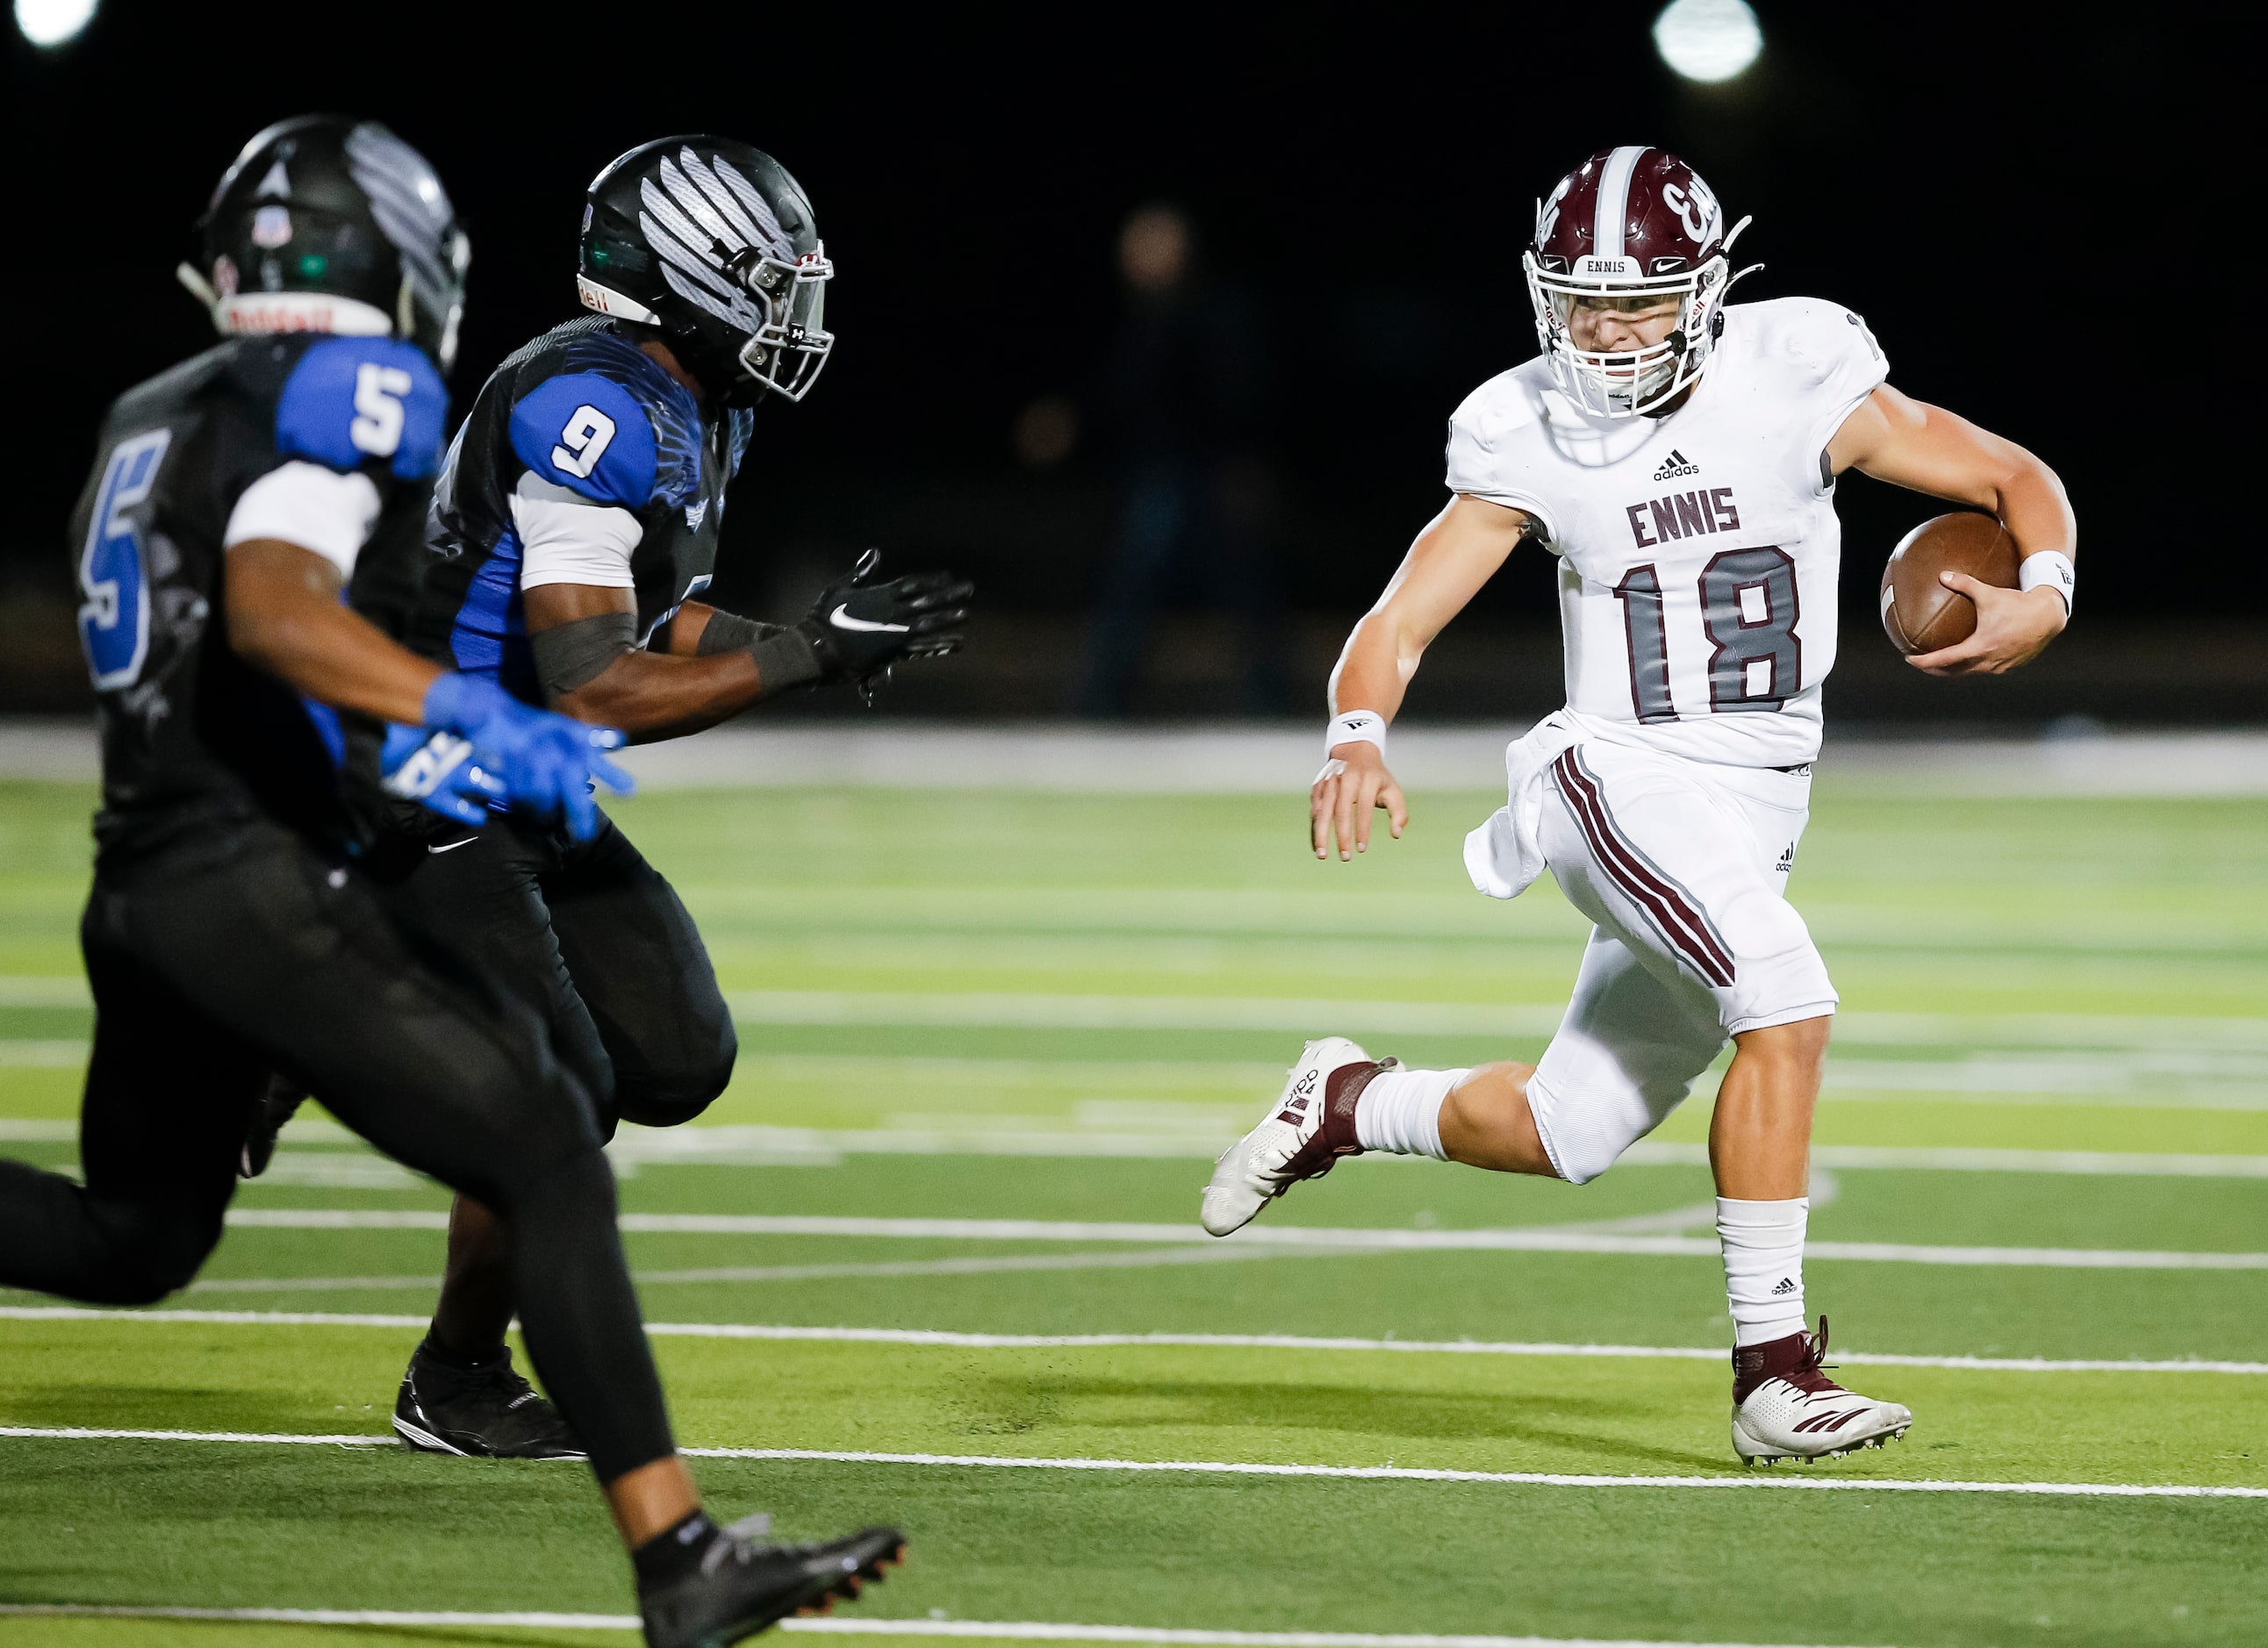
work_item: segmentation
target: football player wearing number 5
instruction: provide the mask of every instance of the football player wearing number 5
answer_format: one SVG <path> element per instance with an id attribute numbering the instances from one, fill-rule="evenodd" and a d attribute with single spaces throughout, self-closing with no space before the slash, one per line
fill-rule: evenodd
<path id="1" fill-rule="evenodd" d="M 855 1593 L 902 1542 L 884 1528 L 819 1548 L 759 1546 L 708 1525 L 671 1430 L 616 1229 L 615 1192 L 586 1091 L 540 1015 L 489 978 L 468 946 L 404 920 L 369 871 L 379 786 L 474 825 L 500 799 L 587 837 L 599 821 L 589 788 L 620 736 L 536 707 L 401 647 L 339 600 L 367 559 L 421 541 L 437 467 L 468 246 L 438 178 L 419 153 L 377 123 L 316 115 L 281 122 L 254 137 L 223 178 L 203 222 L 203 261 L 182 276 L 209 305 L 222 342 L 121 396 L 107 412 L 72 532 L 81 640 L 98 697 L 104 768 L 96 869 L 80 931 L 97 1019 L 81 1113 L 81 1181 L 0 1160 L 0 1284 L 108 1306 L 150 1304 L 188 1282 L 221 1237 L 247 1123 L 273 1070 L 315 1090 L 347 1125 L 398 1159 L 504 1211 L 523 1237 L 514 1272 L 528 1345 L 561 1408 L 578 1428 L 632 1557 L 652 1648 L 735 1641 L 801 1608 Z"/>
<path id="2" fill-rule="evenodd" d="M 944 573 L 878 581 L 872 552 L 795 625 L 760 623 L 705 605 L 727 498 L 763 400 L 801 401 L 832 349 L 821 305 L 832 273 L 806 192 L 772 157 L 730 138 L 688 135 L 649 143 L 616 158 L 588 186 L 574 288 L 589 313 L 539 336 L 504 361 L 479 392 L 438 478 L 427 540 L 357 583 L 356 603 L 416 652 L 497 686 L 517 702 L 619 728 L 634 742 L 690 734 L 794 688 L 837 681 L 867 691 L 898 661 L 947 654 L 961 644 L 971 585 Z M 549 1022 L 563 1058 L 595 1099 L 601 1137 L 622 1118 L 653 1127 L 689 1122 L 725 1088 L 736 1058 L 735 1030 L 697 929 L 673 888 L 610 820 L 583 842 L 538 823 L 504 819 L 478 832 L 404 813 L 396 842 L 414 864 L 394 895 L 420 921 L 466 945 Z M 479 1201 L 460 1196 L 453 1215 L 447 1271 L 431 1329 L 413 1356 L 397 1395 L 395 1428 L 412 1446 L 449 1453 L 548 1458 L 579 1453 L 585 1443 L 513 1369 L 504 1337 L 517 1303 L 512 1233 Z"/>
<path id="3" fill-rule="evenodd" d="M 1375 809 L 1401 834 L 1408 809 L 1387 763 L 1386 731 L 1430 642 L 1524 541 L 1557 558 L 1569 703 L 1508 748 L 1509 803 L 1466 842 L 1466 865 L 1481 892 L 1510 899 L 1546 870 L 1594 925 L 1567 1013 L 1538 1063 L 1407 1070 L 1336 1036 L 1311 1044 L 1261 1125 L 1222 1158 L 1203 1202 L 1206 1228 L 1223 1235 L 1340 1156 L 1381 1150 L 1587 1182 L 1666 1118 L 1730 1038 L 1736 1049 L 1716 1100 L 1710 1141 L 1734 1345 L 1732 1443 L 1749 1462 L 1836 1453 L 1904 1434 L 1910 1411 L 1845 1390 L 1821 1369 L 1828 1328 L 1808 1333 L 1803 1275 L 1809 1132 L 1837 996 L 1802 920 L 1785 897 L 1821 739 L 1821 689 L 1835 657 L 1839 534 L 1832 494 L 1847 468 L 1998 515 L 2023 557 L 2021 591 L 1948 576 L 1979 611 L 1970 639 L 1911 661 L 1940 674 L 2006 671 L 2036 656 L 2067 622 L 2075 525 L 2058 477 L 2025 450 L 1888 386 L 1883 354 L 1857 314 L 1804 298 L 1727 306 L 1733 240 L 1714 196 L 1690 166 L 1656 148 L 1622 147 L 1595 154 L 1543 201 L 1525 269 L 1543 353 L 1476 389 L 1450 421 L 1447 508 L 1420 533 L 1381 600 L 1353 630 L 1334 676 L 1327 761 L 1311 791 L 1312 850 L 1345 860 L 1367 849 Z"/>

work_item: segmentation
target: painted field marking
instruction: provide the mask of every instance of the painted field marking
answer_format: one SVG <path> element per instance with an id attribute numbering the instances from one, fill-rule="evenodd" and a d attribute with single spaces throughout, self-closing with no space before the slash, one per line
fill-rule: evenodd
<path id="1" fill-rule="evenodd" d="M 837 1165 L 843 1156 L 1005 1154 L 1071 1158 L 1150 1157 L 1212 1159 L 1238 1133 L 1158 1129 L 1130 1131 L 1039 1126 L 818 1129 L 741 1124 L 697 1125 L 669 1129 L 624 1129 L 608 1148 L 609 1156 L 623 1173 L 657 1165 L 780 1166 Z M 2124 1152 L 1958 1147 L 1819 1146 L 1811 1151 L 1814 1166 L 1831 1169 L 1984 1172 L 2092 1176 L 2268 1178 L 2268 1154 Z M 321 1122 L 297 1122 L 287 1130 L 266 1181 L 372 1188 L 405 1188 L 421 1181 L 368 1150 L 347 1129 Z M 1624 1151 L 1620 1165 L 1706 1166 L 1708 1149 L 1701 1143 L 1643 1140 Z M 76 1144 L 80 1133 L 76 1121 L 0 1119 L 0 1143 Z M 2268 1090 L 2256 1100 L 2185 1107 L 2268 1109 Z M 1425 1159 L 1373 1154 L 1361 1159 L 1371 1165 L 1403 1165 Z"/>
<path id="2" fill-rule="evenodd" d="M 785 1619 L 777 1623 L 782 1631 L 883 1637 L 1160 1644 L 1172 1648 L 1760 1648 L 1764 1645 L 1491 1635 L 1227 1630 L 1019 1622 L 825 1617 Z M 0 1604 L 0 1616 L 152 1619 L 407 1627 L 511 1628 L 633 1631 L 640 1628 L 636 1616 L 555 1613 L 255 1608 L 204 1608 L 60 1604 Z"/>
<path id="3" fill-rule="evenodd" d="M 651 1335 L 780 1342 L 848 1343 L 979 1350 L 1161 1348 L 1233 1349 L 1544 1357 L 1692 1360 L 1722 1364 L 1729 1353 L 1722 1347 L 1667 1347 L 1537 1342 L 1436 1341 L 1272 1335 L 1159 1334 L 1015 1335 L 937 1330 L 763 1324 L 650 1322 L 645 1328 Z M 2066 1359 L 1869 1353 L 1837 1350 L 1838 1362 L 1852 1365 L 2014 1372 L 2078 1372 L 2268 1375 L 2268 1362 L 2192 1359 L 2164 1360 Z M 222 1325 L 323 1326 L 410 1328 L 428 1326 L 425 1317 L 392 1314 L 185 1310 L 122 1310 L 64 1306 L 0 1306 L 0 1321 L 113 1321 Z"/>
<path id="4" fill-rule="evenodd" d="M 1317 1034 L 1329 1029 L 1418 1034 L 1550 1035 L 1565 1011 L 1557 1004 L 1204 996 L 976 992 L 840 992 L 762 990 L 726 992 L 726 1002 L 740 1022 L 802 1026 L 906 1025 L 1092 1029 L 1199 1029 Z M 1845 1042 L 1873 1045 L 2082 1047 L 2268 1051 L 2268 1019 L 2057 1014 L 1926 1014 L 1854 1011 L 1837 1014 L 1836 1035 Z"/>
<path id="5" fill-rule="evenodd" d="M 2268 1487 L 2024 1482 L 1978 1482 L 1926 1479 L 1834 1477 L 1753 1470 L 1718 1475 L 1656 1475 L 1484 1471 L 1388 1466 L 1343 1466 L 1253 1462 L 969 1455 L 891 1451 L 683 1446 L 679 1451 L 687 1456 L 755 1461 L 898 1465 L 969 1469 L 1025 1469 L 1097 1473 L 1220 1475 L 1596 1489 L 1703 1489 L 1776 1488 L 1868 1491 L 1999 1494 L 2067 1497 L 2268 1499 Z M 80 1440 L 129 1439 L 292 1446 L 400 1446 L 392 1435 L 327 1435 L 225 1433 L 92 1428 L 0 1426 L 0 1438 Z"/>
<path id="6" fill-rule="evenodd" d="M 632 1213 L 619 1218 L 622 1231 L 644 1233 L 820 1236 L 882 1239 L 1194 1244 L 1204 1240 L 1200 1227 L 1152 1223 Z M 1662 1257 L 1720 1257 L 1714 1239 L 1597 1233 L 1548 1229 L 1410 1230 L 1254 1225 L 1223 1240 L 1227 1243 L 1373 1254 L 1430 1251 L 1524 1251 Z M 2268 1254 L 1990 1247 L 1940 1247 L 1908 1244 L 1811 1241 L 1805 1251 L 1812 1259 L 1955 1265 L 2124 1269 L 2268 1270 Z M 446 1229 L 447 1215 L 441 1211 L 232 1209 L 225 1218 L 232 1228 L 312 1229 Z"/>
<path id="7" fill-rule="evenodd" d="M 1284 1250 L 1252 1250 L 1216 1246 L 989 1258 L 968 1257 L 915 1261 L 704 1268 L 668 1270 L 632 1270 L 632 1280 L 641 1284 L 747 1284 L 861 1277 L 895 1277 L 1158 1268 L 1183 1265 L 1323 1256 Z M 440 1276 L 387 1276 L 228 1278 L 195 1281 L 187 1292 L 300 1292 L 438 1289 Z"/>
<path id="8" fill-rule="evenodd" d="M 1352 1029 L 1393 1034 L 1549 1035 L 1565 1012 L 1560 1004 L 1466 1003 L 1259 997 L 972 992 L 736 991 L 725 999 L 742 1022 L 806 1026 L 915 1025 L 1102 1029 L 1199 1029 L 1307 1033 Z M 1852 1011 L 1837 1015 L 1836 1038 L 1851 1044 L 1962 1047 L 1991 1045 L 2066 1049 L 2085 1048 L 2268 1052 L 2268 1019 L 2149 1015 L 1905 1013 Z M 91 1001 L 84 978 L 67 975 L 0 975 L 0 1008 L 85 1007 Z"/>

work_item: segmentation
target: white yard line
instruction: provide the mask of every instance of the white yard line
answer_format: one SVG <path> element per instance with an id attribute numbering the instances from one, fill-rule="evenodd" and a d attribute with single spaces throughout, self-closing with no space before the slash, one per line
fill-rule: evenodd
<path id="1" fill-rule="evenodd" d="M 1716 1475 L 1658 1475 L 1489 1471 L 1388 1466 L 1352 1466 L 1201 1460 L 1137 1460 L 1099 1458 L 966 1455 L 890 1451 L 682 1446 L 688 1456 L 758 1461 L 897 1465 L 967 1469 L 1023 1469 L 1097 1473 L 1219 1475 L 1591 1489 L 1708 1489 L 1774 1488 L 1906 1492 L 1999 1494 L 2067 1497 L 2268 1499 L 2268 1487 L 2212 1485 L 1963 1481 L 1815 1475 L 1754 1470 Z M 0 1426 L 0 1438 L 77 1440 L 128 1439 L 291 1446 L 399 1446 L 392 1435 L 306 1435 L 59 1427 Z"/>
<path id="2" fill-rule="evenodd" d="M 746 1284 L 865 1277 L 896 1277 L 1137 1269 L 1314 1256 L 1289 1250 L 1254 1249 L 1211 1246 L 991 1258 L 963 1257 L 915 1261 L 820 1263 L 632 1271 L 633 1280 L 641 1284 Z M 187 1291 L 260 1292 L 438 1289 L 441 1277 L 394 1276 L 219 1278 L 194 1282 Z"/>
<path id="3" fill-rule="evenodd" d="M 1279 1335 L 1149 1334 L 1020 1335 L 938 1330 L 764 1324 L 651 1322 L 646 1331 L 655 1336 L 779 1342 L 851 1343 L 969 1350 L 1180 1348 L 1540 1357 L 1725 1361 L 1728 1353 L 1721 1347 L 1668 1347 L 1538 1342 L 1437 1341 Z M 1837 1350 L 1841 1364 L 1995 1372 L 2072 1372 L 2211 1373 L 2268 1377 L 2268 1362 L 2192 1359 L 2137 1360 L 1934 1356 Z M 413 1315 L 169 1309 L 123 1310 L 67 1306 L 0 1306 L 0 1321 L 95 1321 L 252 1326 L 324 1326 L 398 1328 L 424 1327 L 427 1319 Z"/>
<path id="4" fill-rule="evenodd" d="M 1563 1010 L 1559 1004 L 1454 1003 L 1256 997 L 947 992 L 844 992 L 762 990 L 729 992 L 726 1000 L 743 1022 L 810 1026 L 887 1025 L 1055 1028 L 1250 1030 L 1312 1034 L 1348 1030 L 1395 1034 L 1542 1036 L 1555 1029 Z M 2159 1049 L 2182 1053 L 2268 1051 L 2268 1019 L 2094 1014 L 1926 1014 L 1851 1011 L 1837 1015 L 1835 1035 L 1841 1044 L 2028 1047 L 2065 1052 L 2073 1048 Z M 0 975 L 0 1007 L 85 1007 L 90 1001 L 83 977 Z"/>
<path id="5" fill-rule="evenodd" d="M 644 791 L 830 786 L 1139 794 L 1303 794 L 1315 765 L 1311 727 L 1257 722 L 1215 727 L 1101 728 L 1056 724 L 915 723 L 886 719 L 854 725 L 733 725 L 692 738 L 635 747 L 623 756 Z M 1830 789 L 1911 797 L 2242 797 L 2268 794 L 2268 737 L 2248 730 L 2113 732 L 2073 739 L 1908 739 L 1830 737 L 1816 769 Z M 1397 724 L 1395 773 L 1411 790 L 1502 793 L 1504 747 L 1526 727 L 1524 724 Z M 99 776 L 99 746 L 85 717 L 24 717 L 0 721 L 0 777 L 92 784 Z"/>
<path id="6" fill-rule="evenodd" d="M 618 1220 L 625 1232 L 1072 1242 L 1094 1241 L 1189 1245 L 1204 1240 L 1199 1226 L 1145 1223 L 631 1213 Z M 1233 1243 L 1379 1254 L 1426 1251 L 1526 1251 L 1660 1257 L 1719 1257 L 1719 1246 L 1712 1238 L 1605 1234 L 1553 1229 L 1416 1230 L 1254 1225 L 1225 1240 Z M 2268 1254 L 1812 1241 L 1805 1251 L 1813 1259 L 1956 1265 L 2108 1269 L 2268 1270 Z M 446 1229 L 447 1215 L 441 1211 L 232 1209 L 225 1217 L 230 1227 L 285 1229 Z"/>
<path id="7" fill-rule="evenodd" d="M 1175 1648 L 1760 1648 L 1764 1645 L 1497 1635 L 1233 1630 L 1017 1622 L 859 1617 L 792 1618 L 779 1622 L 781 1631 L 881 1637 L 1154 1644 Z M 447 1628 L 506 1628 L 634 1631 L 640 1628 L 636 1616 L 557 1613 L 184 1608 L 80 1605 L 0 1604 L 0 1616 L 70 1617 Z"/>
<path id="8" fill-rule="evenodd" d="M 1001 1154 L 1068 1158 L 1214 1158 L 1235 1133 L 1116 1132 L 1035 1126 L 1025 1130 L 910 1128 L 815 1129 L 738 1124 L 696 1125 L 673 1129 L 624 1129 L 609 1147 L 610 1158 L 624 1171 L 652 1166 L 833 1166 L 844 1156 Z M 2116 1152 L 1932 1146 L 1896 1147 L 1820 1145 L 1811 1152 L 1815 1166 L 1833 1169 L 1981 1172 L 2095 1176 L 2268 1179 L 2268 1155 L 2192 1152 Z M 314 1121 L 294 1123 L 268 1173 L 266 1182 L 357 1188 L 410 1188 L 422 1181 L 372 1154 L 323 1147 L 358 1147 L 359 1142 L 343 1129 Z M 1709 1156 L 1705 1144 L 1646 1140 L 1631 1146 L 1618 1160 L 1624 1165 L 1706 1166 Z M 0 1143 L 66 1144 L 79 1138 L 76 1122 L 0 1120 Z M 1367 1163 L 1397 1165 L 1423 1159 L 1373 1156 Z M 2266 1094 L 2228 1107 L 2268 1108 Z"/>
<path id="9" fill-rule="evenodd" d="M 1557 1029 L 1561 1005 L 1210 996 L 1033 994 L 938 992 L 837 992 L 767 990 L 726 993 L 736 1019 L 749 1023 L 811 1026 L 895 1025 L 1106 1029 L 1200 1029 L 1272 1031 L 1314 1035 L 1328 1032 L 1540 1036 Z M 1843 1042 L 1875 1045 L 2013 1045 L 2061 1049 L 2080 1047 L 2268 1051 L 2268 1019 L 2073 1014 L 1977 1015 L 1847 1012 L 1837 1015 L 1836 1035 Z"/>

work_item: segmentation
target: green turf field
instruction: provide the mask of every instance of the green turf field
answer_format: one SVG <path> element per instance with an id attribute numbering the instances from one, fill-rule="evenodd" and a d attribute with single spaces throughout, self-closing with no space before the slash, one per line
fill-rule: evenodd
<path id="1" fill-rule="evenodd" d="M 1602 1182 L 1580 1189 L 1400 1160 L 1354 1160 L 1223 1245 L 1193 1228 L 1207 1156 L 1253 1120 L 1303 1034 L 1340 1028 L 1414 1063 L 1535 1056 L 1572 975 L 1582 926 L 1546 884 L 1509 906 L 1466 889 L 1456 849 L 1491 798 L 1421 794 L 1411 834 L 1350 869 L 1307 858 L 1298 800 L 873 791 L 680 792 L 621 803 L 616 813 L 696 909 L 742 1024 L 740 1074 L 701 1133 L 627 1137 L 617 1150 L 629 1241 L 684 1440 L 720 1511 L 770 1510 L 790 1534 L 891 1518 L 912 1534 L 912 1564 L 854 1614 L 933 1640 L 1033 1641 L 1035 1622 L 1136 1629 L 1116 1641 L 1233 1642 L 1233 1632 L 1329 1634 L 1812 1644 L 2260 1644 L 2268 1637 L 2268 806 L 2258 802 L 1899 801 L 1827 776 L 1793 884 L 1845 998 L 1820 1126 L 1809 1299 L 1832 1316 L 1845 1380 L 1914 1407 L 1913 1433 L 1888 1451 L 1770 1475 L 1740 1473 L 1726 1440 L 1725 1317 L 1705 1165 L 1705 1093 Z M 622 1630 L 530 1627 L 512 1615 L 625 1615 L 628 1578 L 581 1468 L 432 1460 L 383 1445 L 394 1387 L 438 1273 L 444 1197 L 314 1119 L 295 1128 L 197 1286 L 152 1313 L 32 1316 L 54 1302 L 0 1293 L 0 1604 L 460 1613 L 490 1618 L 425 1625 L 0 1616 L 0 1644 L 623 1643 Z M 66 1165 L 88 1019 L 73 932 L 85 873 L 85 790 L 0 784 L 0 1151 Z M 272 1441 L 58 1436 L 70 1430 L 225 1433 Z"/>

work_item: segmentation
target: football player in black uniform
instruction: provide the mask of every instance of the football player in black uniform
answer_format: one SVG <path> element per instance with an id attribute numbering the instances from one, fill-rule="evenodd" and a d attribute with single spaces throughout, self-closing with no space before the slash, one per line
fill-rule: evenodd
<path id="1" fill-rule="evenodd" d="M 696 732 L 792 687 L 834 680 L 865 687 L 901 659 L 947 654 L 961 644 L 971 585 L 940 572 L 878 583 L 872 552 L 797 625 L 758 623 L 705 605 L 727 489 L 750 440 L 754 404 L 771 395 L 799 401 L 815 382 L 833 342 L 822 323 L 822 297 L 831 273 L 805 191 L 770 155 L 730 139 L 693 135 L 649 143 L 617 158 L 590 184 L 580 239 L 580 298 L 593 313 L 539 336 L 501 364 L 481 391 L 441 472 L 423 572 L 385 580 L 363 607 L 423 655 L 501 687 L 515 697 L 650 740 Z M 737 1054 L 733 1026 L 695 923 L 670 886 L 610 821 L 587 842 L 537 820 L 506 819 L 479 832 L 413 815 L 423 858 L 399 893 L 416 917 L 475 949 L 549 1019 L 560 1054 L 599 1103 L 602 1136 L 621 1118 L 655 1127 L 690 1121 L 725 1087 Z M 455 1453 L 546 1458 L 580 1452 L 576 1433 L 512 1371 L 504 1338 L 516 1303 L 511 1235 L 477 1199 L 460 1197 L 452 1217 L 449 1267 L 431 1329 L 413 1357 L 398 1393 L 395 1428 L 413 1446 Z M 401 614 L 381 609 L 390 589 L 416 586 L 418 598 Z"/>
<path id="2" fill-rule="evenodd" d="M 489 680 L 416 658 L 339 600 L 357 563 L 421 540 L 439 448 L 467 246 L 438 178 L 418 153 L 378 124 L 312 116 L 261 132 L 224 177 L 205 222 L 205 268 L 188 276 L 210 299 L 223 343 L 124 394 L 111 408 L 72 529 L 83 643 L 99 700 L 105 776 L 96 868 L 81 938 L 98 1018 L 82 1112 L 82 1182 L 0 1160 L 0 1284 L 102 1304 L 145 1304 L 185 1284 L 218 1240 L 249 1115 L 271 1070 L 314 1090 L 342 1121 L 389 1155 L 500 1210 L 520 1238 L 513 1281 L 529 1350 L 583 1440 L 634 1557 L 650 1643 L 729 1642 L 832 1595 L 851 1593 L 902 1542 L 887 1529 L 813 1549 L 761 1546 L 709 1523 L 677 1453 L 615 1226 L 615 1196 L 589 1092 L 539 1014 L 483 975 L 480 958 L 402 920 L 361 866 L 372 835 L 355 771 L 467 821 L 504 800 L 584 838 L 599 827 L 588 788 L 618 736 L 522 704 Z"/>

